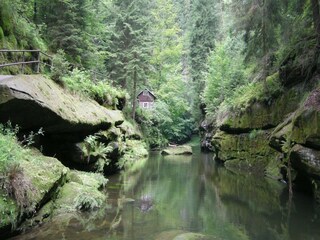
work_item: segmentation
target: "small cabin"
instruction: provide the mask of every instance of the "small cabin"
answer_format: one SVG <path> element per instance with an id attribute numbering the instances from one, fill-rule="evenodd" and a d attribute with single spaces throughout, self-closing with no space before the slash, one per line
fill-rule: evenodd
<path id="1" fill-rule="evenodd" d="M 154 107 L 154 103 L 156 99 L 155 95 L 150 91 L 147 89 L 146 89 L 142 91 L 137 95 L 138 102 L 140 107 L 146 109 L 150 109 Z"/>

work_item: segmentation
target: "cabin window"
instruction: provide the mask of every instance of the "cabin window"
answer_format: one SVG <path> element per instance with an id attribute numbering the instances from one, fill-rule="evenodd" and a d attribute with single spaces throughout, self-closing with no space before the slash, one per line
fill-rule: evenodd
<path id="1" fill-rule="evenodd" d="M 148 108 L 148 102 L 144 102 L 143 105 L 144 108 Z"/>
<path id="2" fill-rule="evenodd" d="M 143 93 L 144 96 L 147 96 L 148 95 L 148 91 L 146 90 L 144 90 Z"/>

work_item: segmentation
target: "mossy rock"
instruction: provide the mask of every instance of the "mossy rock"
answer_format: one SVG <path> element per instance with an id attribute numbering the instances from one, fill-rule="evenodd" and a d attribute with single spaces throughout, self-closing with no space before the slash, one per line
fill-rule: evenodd
<path id="1" fill-rule="evenodd" d="M 180 146 L 175 146 L 169 147 L 165 149 L 160 153 L 163 155 L 191 155 L 193 154 L 192 149 L 192 147 L 187 145 L 182 145 Z"/>
<path id="2" fill-rule="evenodd" d="M 273 149 L 268 145 L 269 141 L 268 138 L 271 132 L 260 130 L 250 134 L 240 134 L 234 135 L 219 131 L 215 135 L 212 140 L 212 144 L 215 148 L 216 158 L 224 162 L 226 167 L 233 170 L 238 171 L 244 172 L 248 171 L 256 174 L 263 175 L 271 175 L 277 179 L 280 175 L 278 171 L 275 175 L 274 171 L 269 172 L 269 170 L 276 168 L 271 165 L 280 165 L 280 160 L 276 160 L 282 155 Z"/>
<path id="3" fill-rule="evenodd" d="M 290 155 L 291 162 L 294 169 L 295 168 L 298 172 L 302 172 L 305 174 L 309 176 L 317 179 L 320 180 L 320 151 L 305 147 L 301 145 L 297 144 L 292 149 Z"/>
<path id="4" fill-rule="evenodd" d="M 41 207 L 57 194 L 58 188 L 64 184 L 68 170 L 57 159 L 43 156 L 39 153 L 35 151 L 32 159 L 21 159 L 19 165 L 23 171 L 25 179 L 31 182 L 32 186 L 34 189 L 31 201 L 31 207 L 24 209 L 19 208 L 15 200 L 9 197 L 3 192 L 1 192 L 0 203 L 0 235 L 6 232 L 5 229 L 13 230 L 24 220 L 22 217 L 30 216 L 33 211 L 37 211 Z"/>
<path id="5" fill-rule="evenodd" d="M 101 131 L 100 131 L 96 134 L 98 137 L 99 138 L 99 142 L 101 142 L 105 144 L 107 144 L 113 141 L 117 141 L 120 140 L 121 134 L 121 133 L 120 129 L 114 126 L 113 126 L 107 130 Z M 122 125 L 121 123 L 120 127 Z"/>
<path id="6" fill-rule="evenodd" d="M 300 144 L 304 144 L 311 147 L 318 149 L 320 149 L 320 111 L 314 108 L 309 108 L 305 109 L 301 109 L 297 112 L 292 124 L 291 142 L 292 141 L 293 141 Z"/>
<path id="7" fill-rule="evenodd" d="M 20 210 L 17 204 L 12 198 L 8 197 L 6 193 L 2 190 L 0 190 L 0 236 L 1 236 L 6 233 L 10 233 L 10 232 L 12 228 L 16 228 L 20 221 Z"/>
<path id="8" fill-rule="evenodd" d="M 68 174 L 68 177 L 72 183 L 73 182 L 78 183 L 85 186 L 91 187 L 95 189 L 99 190 L 103 189 L 106 185 L 108 181 L 104 176 L 98 173 L 92 173 L 79 171 L 73 170 Z"/>
<path id="9" fill-rule="evenodd" d="M 285 119 L 287 114 L 295 111 L 299 106 L 300 102 L 304 95 L 304 91 L 301 91 L 302 86 L 298 85 L 290 89 L 286 89 L 283 94 L 280 95 L 270 102 L 264 100 L 255 102 L 253 103 L 243 111 L 238 111 L 236 110 L 232 112 L 220 113 L 217 119 L 217 126 L 222 130 L 229 133 L 245 133 L 249 132 L 254 129 L 268 129 L 276 127 L 279 124 Z"/>
<path id="10" fill-rule="evenodd" d="M 138 140 L 127 140 L 124 144 L 123 149 L 124 147 L 124 152 L 123 156 L 119 159 L 119 167 L 121 168 L 126 167 L 124 168 L 129 168 L 134 165 L 135 165 L 136 162 L 145 161 L 149 154 L 147 147 L 145 142 Z"/>
<path id="11" fill-rule="evenodd" d="M 142 134 L 133 124 L 128 121 L 125 121 L 120 125 L 118 127 L 121 131 L 124 134 L 125 138 L 130 139 L 141 140 L 142 138 Z"/>
<path id="12" fill-rule="evenodd" d="M 293 143 L 297 143 L 312 148 L 320 150 L 320 109 L 319 105 L 320 101 L 320 89 L 316 89 L 310 93 L 306 100 L 302 103 L 300 108 L 299 108 L 280 124 L 276 128 L 272 134 L 270 141 L 270 145 L 276 149 L 282 151 L 281 147 L 284 142 L 289 141 Z"/>
<path id="13" fill-rule="evenodd" d="M 124 120 L 122 112 L 117 110 L 109 110 L 101 106 L 95 102 L 88 99 L 84 99 L 70 94 L 52 81 L 40 75 L 20 75 L 12 78 L 6 79 L 0 82 L 0 122 L 6 122 L 9 120 L 14 124 L 18 124 L 23 129 L 39 129 L 41 126 L 47 134 L 61 132 L 65 133 L 82 132 L 84 136 L 100 129 L 107 129 L 111 126 L 119 126 Z M 40 119 L 38 116 L 42 116 Z"/>
<path id="14" fill-rule="evenodd" d="M 62 188 L 55 202 L 56 209 L 52 212 L 54 216 L 68 212 L 85 211 L 89 211 L 96 210 L 104 206 L 106 199 L 106 194 L 101 191 L 101 187 L 105 185 L 107 181 L 100 175 L 85 173 L 77 171 L 71 171 L 70 182 L 66 183 Z"/>
<path id="15" fill-rule="evenodd" d="M 189 233 L 183 233 L 179 235 L 172 239 L 175 240 L 221 240 L 221 238 L 213 236 L 204 235 L 204 234 L 188 232 Z"/>

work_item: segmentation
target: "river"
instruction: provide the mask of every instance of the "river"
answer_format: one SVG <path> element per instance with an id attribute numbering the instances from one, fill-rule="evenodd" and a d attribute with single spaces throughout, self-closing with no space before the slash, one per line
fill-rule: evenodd
<path id="1" fill-rule="evenodd" d="M 215 163 L 210 154 L 201 153 L 199 149 L 195 147 L 193 156 L 162 156 L 156 152 L 151 153 L 148 160 L 140 163 L 127 172 L 109 177 L 109 181 L 107 189 L 108 201 L 104 210 L 93 214 L 75 214 L 66 218 L 54 219 L 50 222 L 14 238 L 15 239 L 72 239 L 153 240 L 170 240 L 184 232 L 194 232 L 204 234 L 210 239 L 239 240 L 243 239 L 262 240 L 286 239 L 299 240 L 305 239 L 310 240 L 320 239 L 320 229 L 319 210 L 311 198 L 299 193 L 294 194 L 292 202 L 288 204 L 288 196 L 285 184 L 272 180 L 248 174 L 237 174 L 229 171 Z"/>

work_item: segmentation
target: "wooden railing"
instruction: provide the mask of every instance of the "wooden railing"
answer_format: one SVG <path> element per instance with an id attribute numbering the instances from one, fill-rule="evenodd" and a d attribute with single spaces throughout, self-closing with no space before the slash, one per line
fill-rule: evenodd
<path id="1" fill-rule="evenodd" d="M 17 62 L 5 63 L 0 63 L 0 69 L 3 68 L 13 66 L 21 65 L 21 70 L 20 70 L 22 74 L 24 73 L 24 69 L 26 65 L 30 64 L 34 64 L 36 73 L 40 73 L 40 65 L 42 64 L 47 66 L 52 67 L 52 57 L 49 55 L 45 53 L 40 50 L 14 50 L 0 49 L 0 54 L 11 53 L 15 54 L 16 53 L 22 53 L 21 59 L 22 57 L 22 59 Z M 34 56 L 33 56 L 31 60 L 27 60 L 26 57 L 25 53 L 33 53 L 36 55 Z M 41 61 L 41 55 L 43 55 L 47 57 L 48 60 L 49 58 L 50 64 L 47 63 L 43 61 Z"/>

